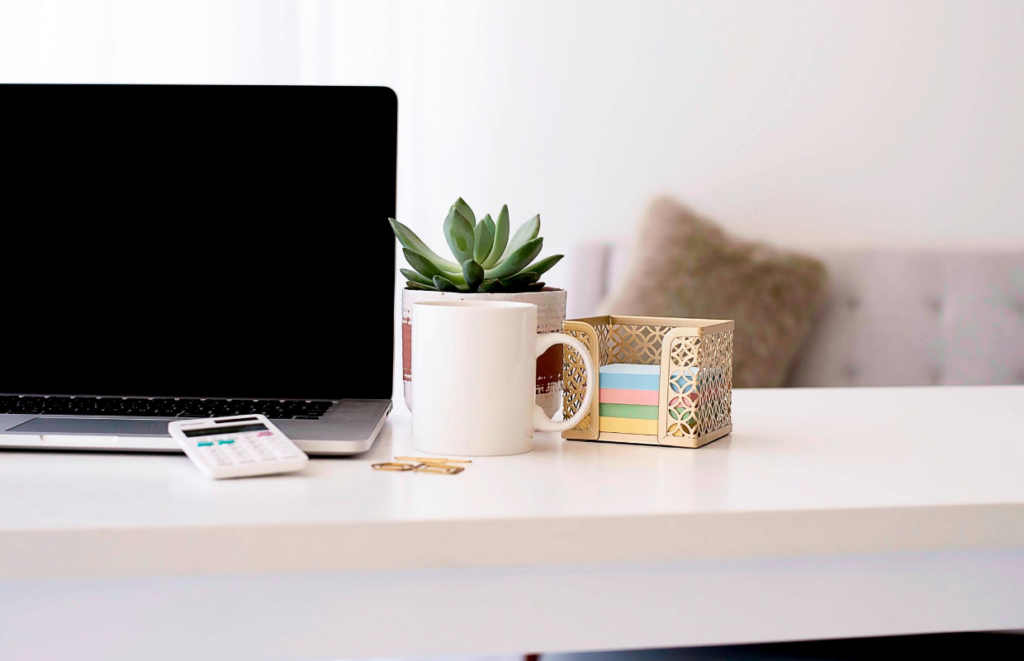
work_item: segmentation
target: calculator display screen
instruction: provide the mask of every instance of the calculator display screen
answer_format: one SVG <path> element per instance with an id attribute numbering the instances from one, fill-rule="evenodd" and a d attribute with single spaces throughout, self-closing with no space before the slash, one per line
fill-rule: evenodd
<path id="1" fill-rule="evenodd" d="M 193 437 L 215 435 L 227 435 L 268 430 L 265 425 L 256 423 L 258 424 L 251 424 L 231 426 L 222 426 L 213 428 L 193 429 L 190 430 L 186 429 L 182 430 L 186 437 Z"/>

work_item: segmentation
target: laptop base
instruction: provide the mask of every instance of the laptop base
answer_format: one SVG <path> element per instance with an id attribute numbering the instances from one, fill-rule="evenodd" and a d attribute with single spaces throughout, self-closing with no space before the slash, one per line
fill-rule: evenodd
<path id="1" fill-rule="evenodd" d="M 0 448 L 43 450 L 67 450 L 137 452 L 180 452 L 178 445 L 166 432 L 166 423 L 182 418 L 152 418 L 32 415 L 28 414 L 0 414 Z M 392 408 L 391 400 L 369 400 L 345 399 L 334 403 L 319 420 L 272 420 L 280 429 L 307 454 L 315 456 L 333 455 L 337 456 L 357 454 L 369 450 Z"/>

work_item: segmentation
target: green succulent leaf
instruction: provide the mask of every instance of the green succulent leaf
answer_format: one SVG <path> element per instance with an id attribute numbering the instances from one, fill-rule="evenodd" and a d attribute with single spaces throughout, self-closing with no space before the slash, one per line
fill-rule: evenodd
<path id="1" fill-rule="evenodd" d="M 441 276 L 456 285 L 465 285 L 465 279 L 461 273 L 455 274 L 440 270 L 435 264 L 417 252 L 407 249 L 402 249 L 406 259 L 413 268 L 432 283 L 435 276 Z"/>
<path id="2" fill-rule="evenodd" d="M 525 269 L 527 271 L 543 274 L 549 270 L 559 262 L 564 256 L 562 255 L 552 255 L 534 263 Z"/>
<path id="3" fill-rule="evenodd" d="M 444 222 L 444 231 L 447 242 L 453 254 L 460 264 L 473 257 L 475 242 L 474 227 L 470 222 L 458 209 L 453 206 Z M 461 271 L 461 267 L 457 270 Z"/>
<path id="4" fill-rule="evenodd" d="M 485 279 L 498 278 L 507 278 L 518 273 L 535 259 L 542 249 L 543 243 L 543 238 L 536 238 L 527 242 L 515 251 L 506 259 L 493 269 L 485 271 Z"/>
<path id="5" fill-rule="evenodd" d="M 515 252 L 528 242 L 537 238 L 540 231 L 540 216 L 536 215 L 517 229 L 510 242 L 509 242 L 499 263 L 507 259 Z"/>
<path id="6" fill-rule="evenodd" d="M 460 197 L 456 201 L 452 206 L 452 208 L 457 209 L 474 227 L 476 224 L 476 220 L 474 212 L 468 204 Z"/>
<path id="7" fill-rule="evenodd" d="M 450 280 L 443 276 L 438 275 L 433 277 L 434 285 L 438 291 L 449 292 L 456 292 L 461 291 L 457 285 Z"/>
<path id="8" fill-rule="evenodd" d="M 461 286 L 466 284 L 465 278 L 461 273 L 455 274 L 440 270 L 429 260 L 422 255 L 408 249 L 403 249 L 406 259 L 416 270 L 416 271 L 435 287 L 433 277 L 440 276 L 456 285 Z"/>
<path id="9" fill-rule="evenodd" d="M 528 286 L 525 291 L 533 292 L 538 291 L 542 291 L 547 283 L 541 282 L 537 282 Z"/>
<path id="10" fill-rule="evenodd" d="M 493 238 L 495 231 L 496 227 L 495 223 L 491 218 L 490 214 L 486 214 L 480 222 L 487 224 L 490 230 Z"/>
<path id="11" fill-rule="evenodd" d="M 489 256 L 482 263 L 485 269 L 492 268 L 497 265 L 503 256 L 508 242 L 509 233 L 510 229 L 509 224 L 509 214 L 507 205 L 503 205 L 502 209 L 495 223 L 494 232 L 494 244 Z"/>
<path id="12" fill-rule="evenodd" d="M 428 287 L 433 288 L 432 280 L 413 270 L 401 268 L 400 273 L 409 281 L 415 282 Z"/>
<path id="13" fill-rule="evenodd" d="M 540 274 L 529 272 L 523 272 L 507 278 L 500 278 L 499 281 L 506 290 L 521 290 L 531 285 L 539 280 Z"/>
<path id="14" fill-rule="evenodd" d="M 394 219 L 388 218 L 394 233 L 403 247 L 417 252 L 433 262 L 436 266 L 442 270 L 450 272 L 460 272 L 461 268 L 458 264 L 442 258 L 429 248 L 411 229 Z"/>
<path id="15" fill-rule="evenodd" d="M 474 229 L 475 235 L 474 260 L 481 264 L 488 256 L 493 246 L 494 223 L 487 214 Z"/>
<path id="16" fill-rule="evenodd" d="M 469 291 L 474 292 L 480 286 L 484 279 L 484 269 L 479 263 L 474 260 L 467 260 L 463 265 L 463 274 Z"/>
<path id="17" fill-rule="evenodd" d="M 499 293 L 503 291 L 503 287 L 501 283 L 498 279 L 491 279 L 483 281 L 478 290 L 485 293 Z"/>
<path id="18" fill-rule="evenodd" d="M 406 281 L 406 288 L 411 290 L 424 291 L 437 291 L 433 285 L 428 286 L 414 281 Z"/>
<path id="19" fill-rule="evenodd" d="M 403 253 L 410 266 L 427 279 L 431 279 L 436 275 L 446 275 L 446 272 L 441 270 L 437 265 L 420 253 L 414 250 L 407 248 L 403 248 Z"/>

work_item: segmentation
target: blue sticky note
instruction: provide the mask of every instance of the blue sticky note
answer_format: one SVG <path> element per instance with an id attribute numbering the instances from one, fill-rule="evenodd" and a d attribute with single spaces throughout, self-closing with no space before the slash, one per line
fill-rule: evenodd
<path id="1" fill-rule="evenodd" d="M 621 363 L 602 366 L 600 369 L 599 388 L 656 391 L 660 388 L 660 365 L 627 364 Z M 690 380 L 682 379 L 675 383 L 670 382 L 673 392 L 689 393 L 696 390 L 696 380 L 701 368 L 693 367 L 687 367 L 673 373 L 673 377 L 677 377 L 681 371 L 690 374 Z"/>
<path id="2" fill-rule="evenodd" d="M 659 390 L 660 365 L 620 364 L 611 364 L 600 367 L 599 384 L 600 388 L 655 391 Z"/>

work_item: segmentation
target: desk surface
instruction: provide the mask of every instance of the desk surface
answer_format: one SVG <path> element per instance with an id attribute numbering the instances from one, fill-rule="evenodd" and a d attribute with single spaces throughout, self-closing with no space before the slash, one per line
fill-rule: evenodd
<path id="1" fill-rule="evenodd" d="M 513 457 L 475 459 L 470 468 L 458 476 L 375 472 L 368 464 L 413 453 L 409 415 L 399 403 L 372 451 L 356 458 L 313 460 L 304 472 L 288 476 L 217 482 L 202 478 L 184 456 L 2 452 L 0 460 L 0 578 L 42 578 L 273 573 L 293 570 L 410 569 L 737 558 L 1020 547 L 1024 540 L 1024 387 L 743 390 L 734 393 L 734 434 L 699 450 L 563 441 L 555 435 L 538 435 L 535 452 Z"/>

